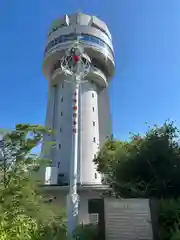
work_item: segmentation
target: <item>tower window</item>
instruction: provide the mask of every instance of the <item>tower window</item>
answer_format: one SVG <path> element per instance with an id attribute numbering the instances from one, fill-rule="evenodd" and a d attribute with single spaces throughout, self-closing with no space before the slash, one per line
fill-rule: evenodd
<path id="1" fill-rule="evenodd" d="M 59 177 L 64 177 L 64 174 L 59 174 Z"/>
<path id="2" fill-rule="evenodd" d="M 61 97 L 61 102 L 63 102 L 63 97 Z"/>
<path id="3" fill-rule="evenodd" d="M 95 179 L 97 179 L 97 173 L 95 173 L 94 176 Z"/>
<path id="4" fill-rule="evenodd" d="M 61 144 L 59 144 L 59 149 L 61 149 Z"/>
<path id="5" fill-rule="evenodd" d="M 60 132 L 62 132 L 62 128 L 60 126 Z"/>
<path id="6" fill-rule="evenodd" d="M 61 112 L 61 116 L 63 116 L 63 112 Z"/>
<path id="7" fill-rule="evenodd" d="M 62 82 L 61 87 L 64 88 L 64 84 Z"/>
<path id="8" fill-rule="evenodd" d="M 96 142 L 96 138 L 94 136 L 93 138 L 93 142 Z"/>
<path id="9" fill-rule="evenodd" d="M 93 121 L 93 126 L 95 126 L 95 121 Z"/>
<path id="10" fill-rule="evenodd" d="M 60 166 L 60 162 L 58 162 L 58 169 Z"/>
<path id="11" fill-rule="evenodd" d="M 94 160 L 96 158 L 96 154 L 94 154 Z"/>
<path id="12" fill-rule="evenodd" d="M 94 98 L 94 93 L 92 93 L 92 98 Z"/>
<path id="13" fill-rule="evenodd" d="M 92 111 L 94 112 L 94 107 L 92 107 Z"/>

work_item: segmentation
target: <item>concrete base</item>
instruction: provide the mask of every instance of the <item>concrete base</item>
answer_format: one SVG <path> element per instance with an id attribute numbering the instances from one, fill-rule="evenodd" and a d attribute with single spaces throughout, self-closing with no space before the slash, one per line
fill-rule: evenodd
<path id="1" fill-rule="evenodd" d="M 78 219 L 79 223 L 87 224 L 91 222 L 90 214 L 88 212 L 88 201 L 91 199 L 96 199 L 101 198 L 102 194 L 111 189 L 106 185 L 80 185 L 82 186 L 78 186 L 78 192 L 80 200 L 79 207 L 79 217 Z M 47 185 L 42 185 L 40 189 L 42 192 L 43 197 L 52 198 L 52 203 L 59 207 L 60 212 L 66 210 L 67 195 L 69 190 L 69 186 L 48 185 Z"/>

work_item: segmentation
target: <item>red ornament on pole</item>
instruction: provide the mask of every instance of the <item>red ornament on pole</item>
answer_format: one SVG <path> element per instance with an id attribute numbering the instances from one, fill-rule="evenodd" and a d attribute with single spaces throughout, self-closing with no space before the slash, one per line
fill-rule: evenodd
<path id="1" fill-rule="evenodd" d="M 74 106 L 73 109 L 75 112 L 77 110 L 77 106 Z"/>
<path id="2" fill-rule="evenodd" d="M 73 56 L 73 60 L 76 64 L 79 60 L 79 56 L 75 55 Z"/>

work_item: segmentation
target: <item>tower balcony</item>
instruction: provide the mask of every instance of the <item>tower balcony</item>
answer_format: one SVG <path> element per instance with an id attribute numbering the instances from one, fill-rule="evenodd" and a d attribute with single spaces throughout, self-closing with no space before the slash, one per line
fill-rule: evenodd
<path id="1" fill-rule="evenodd" d="M 103 72 L 99 69 L 96 67 L 92 66 L 90 69 L 90 72 L 85 76 L 85 80 L 93 81 L 100 89 L 103 89 L 107 87 L 108 85 L 107 78 Z M 67 77 L 64 73 L 61 68 L 57 68 L 52 74 L 51 79 L 51 84 L 53 85 L 57 85 L 61 80 L 64 81 L 65 79 L 69 79 L 73 77 L 71 76 Z M 72 81 L 73 83 L 73 78 Z"/>
<path id="2" fill-rule="evenodd" d="M 105 75 L 107 80 L 109 80 L 113 77 L 114 73 L 114 70 L 115 66 L 113 54 L 109 49 L 104 46 L 100 46 L 96 44 L 87 43 L 83 42 L 80 42 L 80 44 L 84 49 L 85 53 L 87 53 L 91 60 L 95 61 L 102 66 L 101 71 L 103 71 L 104 75 Z M 73 42 L 72 41 L 64 43 L 55 45 L 45 53 L 44 57 L 43 68 L 43 73 L 45 77 L 49 80 L 51 79 L 51 75 L 54 64 L 64 56 L 66 50 L 70 48 L 72 46 Z"/>

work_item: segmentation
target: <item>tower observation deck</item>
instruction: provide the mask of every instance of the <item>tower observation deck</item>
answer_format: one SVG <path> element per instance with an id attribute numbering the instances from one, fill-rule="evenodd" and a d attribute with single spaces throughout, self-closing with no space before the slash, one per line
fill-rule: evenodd
<path id="1" fill-rule="evenodd" d="M 51 184 L 69 184 L 72 141 L 72 117 L 73 111 L 72 107 L 73 89 L 72 85 L 67 81 L 70 76 L 65 75 L 61 68 L 61 60 L 67 49 L 77 40 L 91 60 L 91 70 L 85 78 L 86 81 L 80 85 L 79 119 L 78 150 L 78 182 L 83 185 L 90 184 L 101 184 L 101 175 L 97 171 L 93 160 L 106 138 L 112 134 L 110 109 L 109 105 L 108 86 L 109 82 L 114 74 L 114 55 L 111 35 L 105 23 L 96 17 L 87 15 L 82 13 L 78 13 L 70 15 L 66 15 L 59 19 L 53 22 L 47 37 L 44 54 L 43 67 L 43 73 L 48 81 L 48 98 L 45 125 L 55 130 L 53 135 L 44 137 L 44 141 L 56 141 L 56 146 L 51 148 L 49 152 L 45 151 L 45 146 L 42 150 L 42 154 L 46 157 L 52 160 L 52 174 L 51 179 L 54 179 Z"/>

